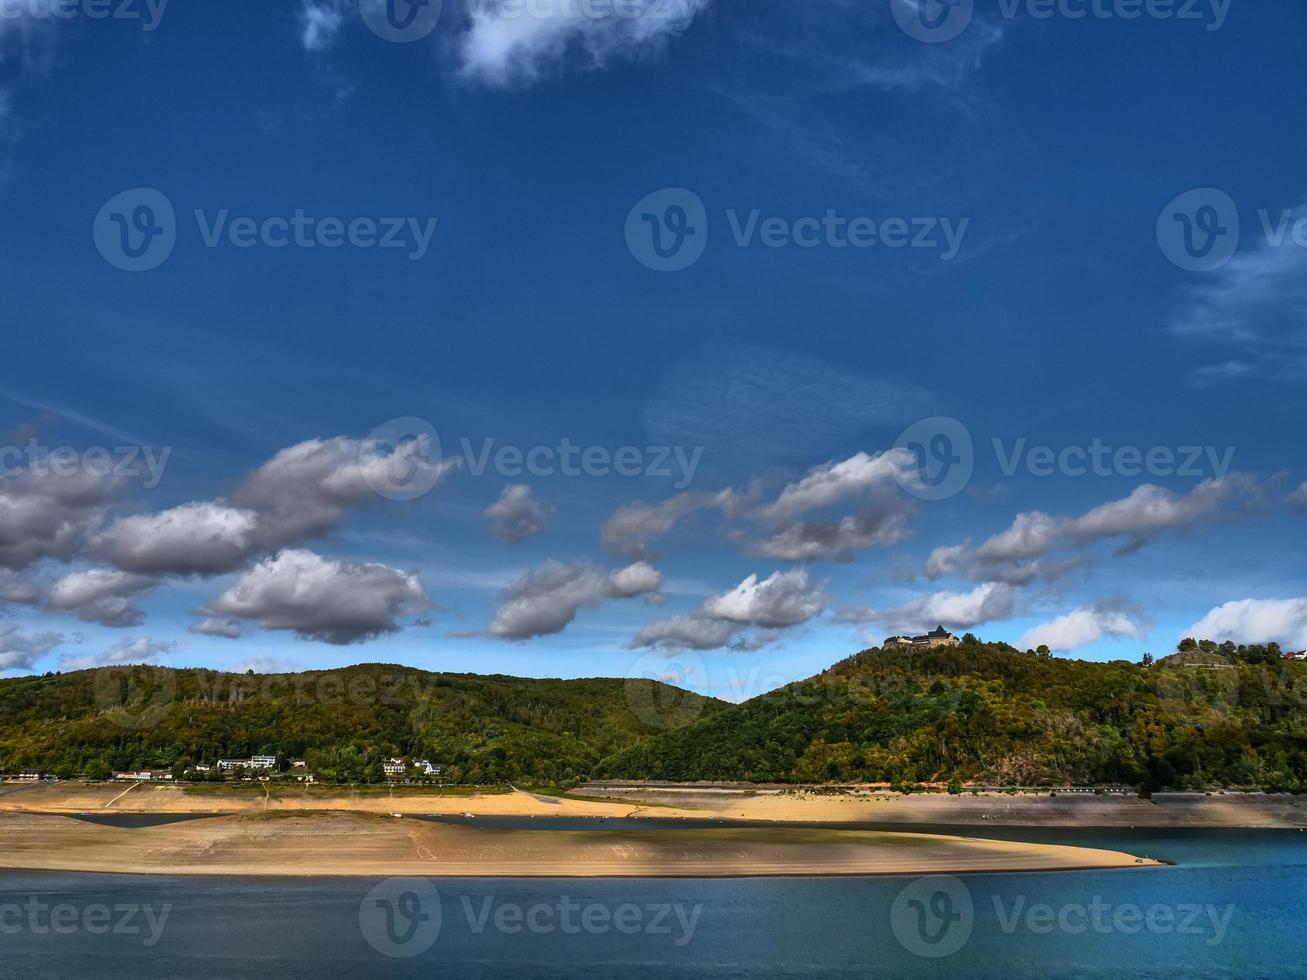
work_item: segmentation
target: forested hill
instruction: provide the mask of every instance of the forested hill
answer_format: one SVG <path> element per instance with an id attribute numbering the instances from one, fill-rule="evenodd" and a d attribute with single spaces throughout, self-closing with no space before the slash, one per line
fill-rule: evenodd
<path id="1" fill-rule="evenodd" d="M 1278 649 L 1186 642 L 1181 653 L 1147 667 L 1121 662 L 1102 664 L 1062 659 L 969 640 L 963 646 L 922 652 L 864 651 L 819 676 L 705 716 L 690 725 L 625 750 L 604 762 L 601 775 L 610 777 L 691 780 L 928 782 L 974 780 L 1001 785 L 1129 784 L 1150 787 L 1201 788 L 1218 785 L 1307 790 L 1307 664 L 1283 660 Z"/>
<path id="2" fill-rule="evenodd" d="M 978 782 L 1005 785 L 1126 783 L 1154 788 L 1254 787 L 1307 791 L 1307 662 L 1284 661 L 1277 648 L 1185 643 L 1179 653 L 1150 666 L 1073 661 L 967 639 L 962 646 L 921 652 L 865 650 L 819 675 L 739 705 L 729 705 L 644 679 L 539 680 L 429 672 L 374 664 L 304 674 L 252 675 L 134 666 L 0 680 L 0 771 L 36 769 L 63 776 L 102 776 L 123 769 L 175 768 L 256 754 L 305 759 L 321 780 L 381 781 L 381 761 L 389 756 L 420 757 L 448 765 L 447 781 L 567 783 L 588 777 L 795 782 Z"/>
<path id="3" fill-rule="evenodd" d="M 274 675 L 235 674 L 156 667 L 111 667 L 65 674 L 0 680 L 0 773 L 34 769 L 62 776 L 106 777 L 115 770 L 176 767 L 259 754 L 304 758 L 321 779 L 380 781 L 382 759 L 392 756 L 419 757 L 448 765 L 447 781 L 487 783 L 524 779 L 559 783 L 591 775 L 602 758 L 625 750 L 683 718 L 702 717 L 724 707 L 723 703 L 643 679 L 534 680 L 509 677 L 431 673 L 406 667 L 363 665 L 330 671 Z"/>

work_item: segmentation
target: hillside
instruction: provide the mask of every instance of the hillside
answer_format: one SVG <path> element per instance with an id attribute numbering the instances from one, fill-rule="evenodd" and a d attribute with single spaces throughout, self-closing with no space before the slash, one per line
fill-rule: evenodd
<path id="1" fill-rule="evenodd" d="M 1185 665 L 1193 656 L 1181 656 L 1147 668 L 1123 662 L 1090 663 L 1019 652 L 1007 645 L 972 642 L 922 653 L 867 650 L 815 677 L 718 712 L 616 754 L 600 766 L 603 777 L 675 780 L 736 780 L 790 782 L 861 781 L 907 783 L 972 779 L 1001 785 L 1125 783 L 1150 787 L 1203 788 L 1212 785 L 1237 785 L 1307 790 L 1307 664 L 1283 661 L 1273 648 L 1203 645 L 1210 654 L 1200 659 L 1226 664 L 1226 669 Z"/>
<path id="2" fill-rule="evenodd" d="M 111 667 L 65 674 L 0 680 L 0 772 L 36 769 L 62 776 L 106 776 L 117 770 L 175 766 L 262 754 L 305 758 L 320 778 L 362 782 L 382 779 L 380 760 L 390 756 L 421 756 L 447 764 L 450 782 L 490 783 L 521 779 L 563 783 L 589 774 L 603 757 L 632 748 L 662 726 L 659 705 L 686 704 L 688 718 L 713 713 L 724 704 L 651 681 L 614 679 L 544 680 L 427 672 L 405 667 L 362 665 L 335 670 L 297 674 L 250 675 L 151 667 Z"/>

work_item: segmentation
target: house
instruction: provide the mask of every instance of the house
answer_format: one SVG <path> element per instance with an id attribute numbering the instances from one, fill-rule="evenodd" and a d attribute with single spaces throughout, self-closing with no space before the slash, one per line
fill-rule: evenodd
<path id="1" fill-rule="evenodd" d="M 387 777 L 396 777 L 404 775 L 407 768 L 402 759 L 398 758 L 391 758 L 383 762 L 383 771 Z"/>
<path id="2" fill-rule="evenodd" d="M 218 759 L 218 765 L 219 769 L 225 772 L 237 769 L 242 769 L 248 767 L 248 760 L 238 759 Z"/>
<path id="3" fill-rule="evenodd" d="M 898 648 L 927 649 L 943 646 L 954 647 L 959 646 L 961 642 L 958 638 L 944 629 L 942 625 L 924 635 L 911 637 L 907 636 L 893 636 L 886 639 L 882 645 L 884 649 Z"/>
<path id="4" fill-rule="evenodd" d="M 173 777 L 171 771 L 165 770 L 147 770 L 120 772 L 114 774 L 114 780 L 119 781 L 149 782 L 156 781 L 171 781 Z"/>
<path id="5" fill-rule="evenodd" d="M 438 776 L 443 774 L 446 767 L 442 764 L 434 764 L 425 759 L 414 759 L 412 765 L 417 769 L 427 776 Z"/>
<path id="6" fill-rule="evenodd" d="M 276 756 L 264 755 L 255 755 L 250 759 L 249 764 L 250 768 L 259 769 L 273 769 L 276 765 Z"/>
<path id="7" fill-rule="evenodd" d="M 19 773 L 17 778 L 22 781 L 39 781 L 46 778 L 44 773 L 39 771 L 24 771 Z"/>
<path id="8" fill-rule="evenodd" d="M 1291 660 L 1307 660 L 1307 651 L 1301 651 L 1299 652 L 1287 652 L 1283 654 L 1284 659 Z"/>

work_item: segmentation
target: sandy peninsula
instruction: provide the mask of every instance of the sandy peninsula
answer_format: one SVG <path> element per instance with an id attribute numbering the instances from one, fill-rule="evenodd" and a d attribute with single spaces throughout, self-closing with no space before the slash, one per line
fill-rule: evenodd
<path id="1" fill-rule="evenodd" d="M 16 869 L 180 875 L 527 877 L 709 877 L 854 875 L 1040 871 L 1143 867 L 1155 863 L 1116 851 L 919 834 L 795 827 L 689 827 L 673 830 L 602 829 L 581 831 L 489 829 L 371 813 L 290 809 L 233 813 L 144 827 L 105 826 L 75 815 L 9 810 L 0 814 L 1 866 Z"/>
<path id="2" fill-rule="evenodd" d="M 222 814 L 317 810 L 386 814 L 539 817 L 622 817 L 713 818 L 765 823 L 838 824 L 864 823 L 910 830 L 936 825 L 974 827 L 981 837 L 986 826 L 1129 828 L 1240 828 L 1295 829 L 1307 827 L 1307 798 L 1284 795 L 1225 793 L 1159 793 L 1149 800 L 1132 795 L 1004 794 L 899 794 L 890 792 L 655 784 L 591 784 L 563 797 L 513 790 L 460 790 L 437 793 L 417 787 L 353 787 L 268 783 L 201 785 L 94 783 L 70 781 L 0 784 L 0 812 L 74 813 L 108 811 L 133 813 Z"/>

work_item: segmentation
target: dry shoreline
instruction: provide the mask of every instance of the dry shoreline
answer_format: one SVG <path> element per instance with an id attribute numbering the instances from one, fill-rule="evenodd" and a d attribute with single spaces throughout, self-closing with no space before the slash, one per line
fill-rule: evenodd
<path id="1" fill-rule="evenodd" d="M 132 829 L 92 823 L 70 815 L 13 811 L 0 813 L 0 838 L 6 842 L 0 864 L 9 869 L 175 875 L 388 877 L 393 876 L 585 878 L 597 877 L 739 877 L 927 874 L 1143 868 L 1157 864 L 1118 851 L 921 834 L 821 828 L 739 827 L 653 831 L 619 829 L 590 831 L 496 830 L 354 812 L 310 810 L 229 814 Z"/>
<path id="2" fill-rule="evenodd" d="M 763 823 L 900 825 L 906 830 L 934 825 L 982 828 L 997 826 L 1125 828 L 1223 828 L 1296 829 L 1307 827 L 1307 798 L 1245 794 L 1158 793 L 1149 801 L 1132 796 L 963 794 L 830 793 L 789 789 L 728 789 L 691 786 L 582 787 L 589 796 L 559 798 L 521 791 L 436 795 L 409 788 L 363 790 L 346 787 L 286 785 L 204 786 L 195 791 L 179 785 L 68 782 L 0 785 L 0 812 L 82 813 L 109 812 L 199 814 L 329 810 L 387 814 L 621 818 L 638 816 L 690 819 L 712 818 Z"/>

